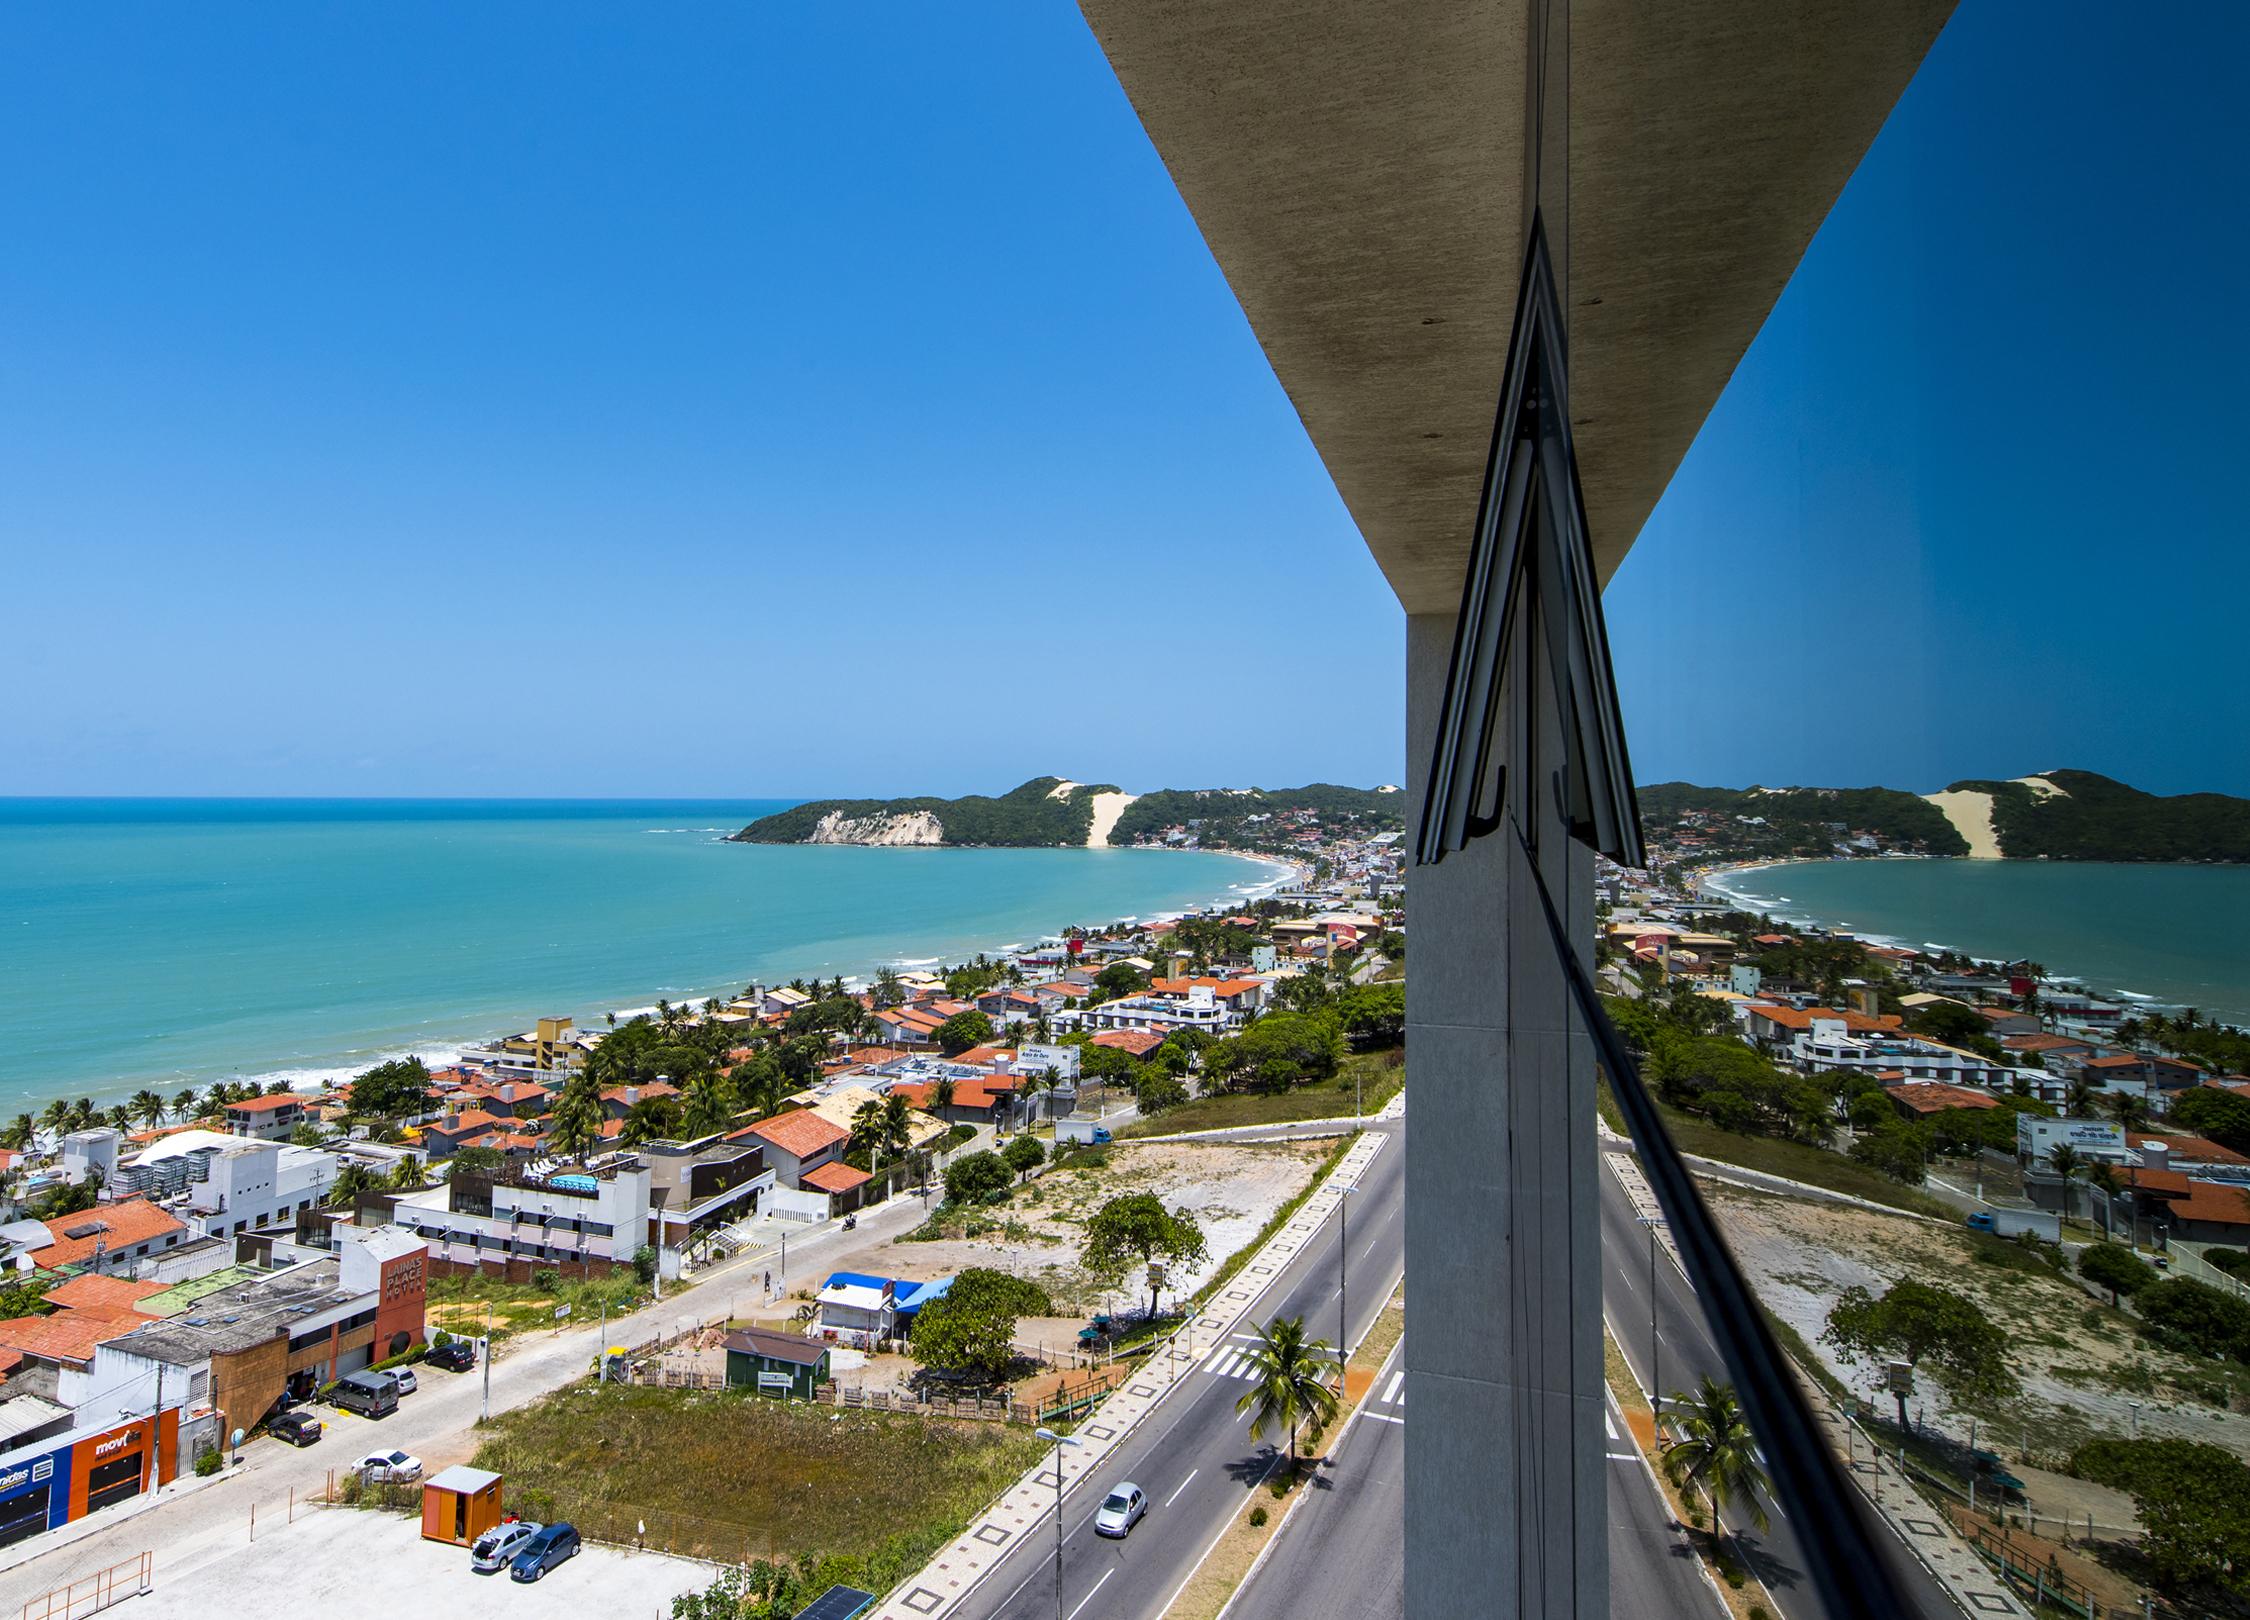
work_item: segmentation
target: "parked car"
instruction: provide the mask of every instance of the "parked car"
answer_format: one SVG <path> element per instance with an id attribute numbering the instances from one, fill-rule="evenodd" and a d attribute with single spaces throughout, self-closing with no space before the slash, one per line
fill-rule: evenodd
<path id="1" fill-rule="evenodd" d="M 494 1527 L 476 1539 L 472 1547 L 472 1568 L 479 1573 L 494 1573 L 509 1566 L 530 1540 L 545 1527 L 534 1521 L 509 1521 Z"/>
<path id="2" fill-rule="evenodd" d="M 395 1384 L 382 1376 L 360 1372 L 347 1375 L 336 1383 L 330 1398 L 337 1407 L 372 1419 L 386 1416 L 397 1409 L 398 1395 Z"/>
<path id="3" fill-rule="evenodd" d="M 419 1459 L 408 1453 L 395 1450 L 387 1453 L 374 1453 L 362 1458 L 356 1466 L 362 1479 L 370 1483 L 409 1483 L 422 1477 L 423 1465 Z"/>
<path id="4" fill-rule="evenodd" d="M 401 1396 L 415 1393 L 418 1387 L 416 1376 L 411 1368 L 390 1369 L 389 1376 L 393 1379 L 396 1392 Z"/>
<path id="5" fill-rule="evenodd" d="M 580 1548 L 580 1535 L 570 1523 L 561 1522 L 543 1527 L 523 1544 L 510 1563 L 511 1579 L 520 1582 L 536 1582 L 550 1569 L 576 1555 Z"/>
<path id="6" fill-rule="evenodd" d="M 454 1339 L 430 1350 L 423 1360 L 426 1365 L 453 1372 L 465 1372 L 474 1368 L 477 1359 L 475 1346 L 467 1341 Z"/>
<path id="7" fill-rule="evenodd" d="M 1098 1535 L 1114 1538 L 1124 1538 L 1147 1510 L 1147 1495 L 1135 1484 L 1128 1482 L 1119 1485 L 1105 1498 L 1095 1517 L 1094 1526 Z"/>
<path id="8" fill-rule="evenodd" d="M 268 1421 L 267 1428 L 269 1435 L 301 1448 L 318 1442 L 323 1433 L 323 1423 L 309 1413 L 298 1409 L 277 1414 Z"/>

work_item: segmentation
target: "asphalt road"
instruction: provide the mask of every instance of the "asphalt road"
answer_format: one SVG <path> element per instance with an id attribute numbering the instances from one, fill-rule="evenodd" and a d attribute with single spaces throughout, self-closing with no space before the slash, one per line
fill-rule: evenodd
<path id="1" fill-rule="evenodd" d="M 1202 1369 L 1129 1437 L 1108 1466 L 1076 1484 L 1062 1501 L 1062 1620 L 1156 1620 L 1202 1559 L 1202 1555 L 1274 1464 L 1274 1437 L 1255 1443 L 1234 1404 L 1250 1386 L 1239 1370 L 1251 1322 L 1303 1314 L 1310 1334 L 1333 1341 L 1339 1336 L 1340 1311 L 1348 1305 L 1353 1340 L 1365 1332 L 1403 1274 L 1403 1120 L 1370 1127 L 1390 1137 L 1363 1174 L 1343 1218 L 1342 1297 L 1339 1301 L 1339 1223 L 1333 1220 L 1269 1286 L 1239 1330 L 1220 1341 L 1191 1347 Z M 1052 1522 L 1007 1555 L 953 1613 L 969 1620 L 1053 1620 L 1058 1611 Z M 1125 1480 L 1138 1483 L 1151 1499 L 1151 1509 L 1128 1538 L 1114 1541 L 1095 1536 L 1091 1522 L 1104 1494 Z"/>
<path id="2" fill-rule="evenodd" d="M 1649 1231 L 1636 1220 L 1631 1202 L 1611 1168 L 1612 1155 L 1630 1152 L 1624 1145 L 1604 1139 L 1601 1184 L 1601 1215 L 1604 1256 L 1603 1307 L 1615 1338 L 1645 1388 L 1658 1376 L 1665 1396 L 1692 1389 L 1704 1374 L 1732 1383 L 1694 1295 L 1682 1273 L 1659 1247 L 1651 1273 Z M 1745 1556 L 1767 1587 L 1785 1620 L 1819 1620 L 1825 1610 L 1806 1578 L 1800 1531 L 1778 1504 L 1768 1503 L 1770 1528 L 1759 1532 L 1739 1510 L 1730 1509 L 1725 1518 Z M 1900 1562 L 1900 1572 L 1922 1620 L 1959 1620 L 1960 1611 L 1923 1571 Z M 1651 1286 L 1655 1303 L 1652 1339 Z"/>
<path id="3" fill-rule="evenodd" d="M 1257 1573 L 1229 1612 L 1229 1620 L 1377 1620 L 1403 1615 L 1404 1405 L 1399 1353 L 1395 1351 L 1371 1389 L 1369 1401 L 1343 1436 L 1309 1497 L 1297 1507 Z M 1626 1434 L 1622 1415 L 1610 1409 L 1608 1500 L 1613 1620 L 1722 1620 L 1723 1614 Z"/>

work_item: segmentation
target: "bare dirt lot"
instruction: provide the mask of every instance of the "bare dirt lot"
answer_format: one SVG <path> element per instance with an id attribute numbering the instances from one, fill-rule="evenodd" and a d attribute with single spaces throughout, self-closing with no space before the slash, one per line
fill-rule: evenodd
<path id="1" fill-rule="evenodd" d="M 1203 1266 L 1169 1276 L 1165 1297 L 1191 1292 L 1231 1254 L 1252 1240 L 1274 1211 L 1304 1188 L 1332 1145 L 1323 1139 L 1272 1143 L 1118 1143 L 1107 1150 L 1106 1163 L 1097 1168 L 1054 1170 L 1017 1191 L 1009 1203 L 985 1211 L 977 1233 L 923 1241 L 901 1238 L 884 1243 L 867 1256 L 868 1269 L 904 1278 L 931 1279 L 974 1266 L 1009 1271 L 1038 1282 L 1054 1297 L 1059 1311 L 1074 1315 L 1146 1299 L 1146 1281 L 1138 1269 L 1112 1289 L 1086 1274 L 1078 1262 L 1085 1221 L 1109 1198 L 1151 1192 L 1169 1207 L 1184 1207 L 1195 1215 L 1206 1237 L 1209 1255 Z"/>
<path id="2" fill-rule="evenodd" d="M 1968 1297 L 2010 1334 L 2022 1396 L 1993 1405 L 1958 1406 L 1932 1377 L 1918 1377 L 1915 1402 L 1950 1431 L 1965 1434 L 1969 1417 L 2003 1425 L 1999 1435 L 2012 1445 L 2023 1435 L 2041 1458 L 2060 1458 L 2087 1438 L 2133 1433 L 2136 1401 L 2140 1432 L 2221 1443 L 2250 1459 L 2250 1418 L 2240 1371 L 2159 1348 L 2138 1334 L 2132 1321 L 2016 1245 L 1908 1217 L 1758 1194 L 1706 1180 L 1704 1190 L 1765 1305 L 1800 1334 L 1844 1384 L 1863 1393 L 1872 1389 L 1881 1369 L 1847 1364 L 1819 1338 L 1838 1295 L 1855 1283 L 1877 1293 L 1903 1278 L 1943 1287 Z"/>

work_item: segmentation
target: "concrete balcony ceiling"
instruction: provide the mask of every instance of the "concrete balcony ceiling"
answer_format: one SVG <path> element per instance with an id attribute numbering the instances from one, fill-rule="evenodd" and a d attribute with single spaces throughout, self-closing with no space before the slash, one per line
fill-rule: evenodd
<path id="1" fill-rule="evenodd" d="M 1526 0 L 1083 0 L 1080 5 L 1379 564 L 1408 612 L 1451 612 L 1457 605 L 1513 310 L 1523 240 L 1529 14 Z M 1569 146 L 1562 274 L 1570 324 L 1572 409 L 1591 533 L 1605 579 L 1619 564 L 1814 234 L 1950 13 L 1953 0 L 1676 0 L 1575 0 L 1567 5 Z"/>

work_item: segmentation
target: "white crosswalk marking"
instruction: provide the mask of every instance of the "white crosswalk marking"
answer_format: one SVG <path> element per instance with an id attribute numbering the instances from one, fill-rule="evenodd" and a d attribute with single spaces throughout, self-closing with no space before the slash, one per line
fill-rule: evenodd
<path id="1" fill-rule="evenodd" d="M 1251 1376 L 1251 1357 L 1239 1347 L 1228 1345 L 1222 1347 L 1207 1364 L 1207 1369 L 1217 1376 L 1233 1378 L 1245 1378 Z"/>
<path id="2" fill-rule="evenodd" d="M 1617 1429 L 1609 1412 L 1605 1409 L 1604 1415 L 1605 1429 L 1607 1439 L 1613 1442 L 1617 1441 L 1619 1437 Z"/>
<path id="3" fill-rule="evenodd" d="M 1404 1375 L 1402 1370 L 1395 1373 L 1381 1399 L 1381 1404 L 1403 1404 L 1403 1395 L 1402 1390 Z"/>

